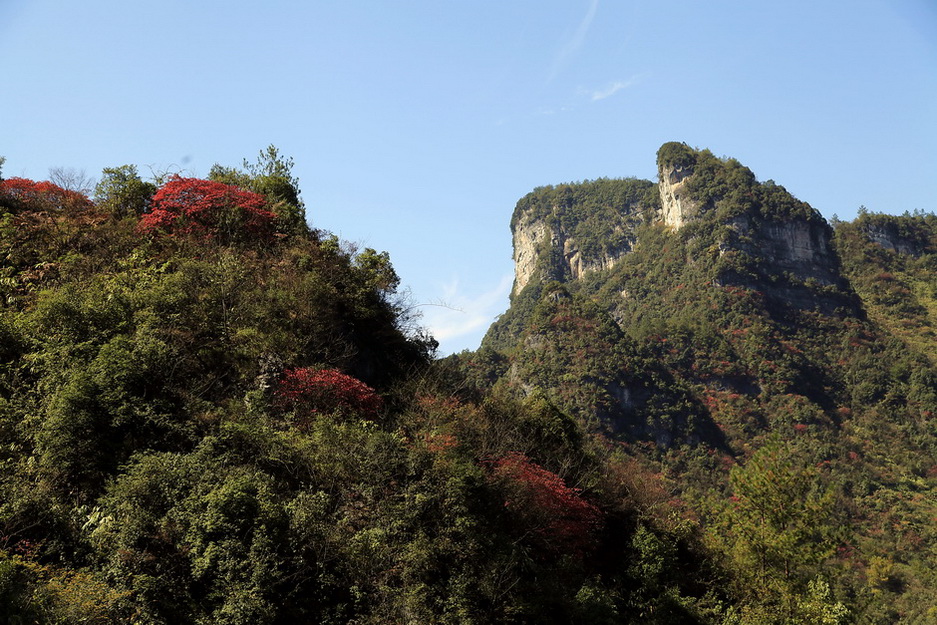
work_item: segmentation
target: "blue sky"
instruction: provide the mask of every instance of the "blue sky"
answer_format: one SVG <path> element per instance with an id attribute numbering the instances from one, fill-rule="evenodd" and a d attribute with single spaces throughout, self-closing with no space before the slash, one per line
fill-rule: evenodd
<path id="1" fill-rule="evenodd" d="M 676 140 L 741 160 L 762 180 L 771 178 L 830 217 L 851 218 L 861 204 L 874 211 L 937 210 L 937 4 L 929 0 L 722 1 L 540 0 L 461 2 L 411 0 L 322 2 L 274 0 L 252 3 L 193 0 L 144 3 L 121 0 L 0 0 L 0 155 L 7 157 L 3 175 L 45 179 L 51 167 L 71 167 L 96 177 L 103 167 L 133 163 L 143 172 L 173 170 L 204 177 L 213 163 L 236 166 L 272 143 L 294 159 L 311 223 L 355 243 L 387 251 L 445 354 L 476 346 L 493 318 L 505 310 L 513 272 L 509 220 L 516 200 L 537 186 L 601 177 L 655 178 L 655 152 L 663 142 Z"/>

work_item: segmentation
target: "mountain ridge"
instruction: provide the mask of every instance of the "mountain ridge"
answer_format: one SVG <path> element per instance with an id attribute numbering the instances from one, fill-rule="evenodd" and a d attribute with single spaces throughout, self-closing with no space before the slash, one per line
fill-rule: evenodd
<path id="1" fill-rule="evenodd" d="M 531 232 L 525 281 L 478 350 L 435 360 L 435 342 L 417 324 L 386 252 L 358 248 L 308 224 L 290 164 L 272 146 L 244 170 L 215 166 L 208 179 L 141 180 L 132 165 L 106 169 L 94 199 L 47 182 L 0 178 L 0 615 L 12 621 L 80 623 L 551 623 L 778 625 L 921 623 L 936 617 L 937 430 L 937 216 L 861 214 L 854 222 L 826 225 L 810 207 L 731 160 L 671 143 L 662 152 L 680 165 L 680 223 L 666 223 L 659 185 L 631 178 L 542 187 L 518 203 L 513 224 Z M 837 266 L 811 266 L 827 258 L 830 233 Z"/>
<path id="2" fill-rule="evenodd" d="M 734 269 L 728 266 L 716 280 L 755 286 L 751 279 L 758 274 L 777 284 L 779 273 L 791 276 L 788 282 L 844 289 L 844 297 L 852 297 L 839 270 L 839 260 L 832 247 L 832 228 L 819 213 L 771 181 L 758 184 L 752 172 L 733 159 L 717 159 L 707 151 L 694 152 L 683 144 L 667 143 L 660 149 L 658 159 L 659 183 L 633 179 L 601 180 L 539 188 L 518 202 L 511 222 L 515 264 L 514 297 L 540 272 L 540 281 L 578 279 L 590 271 L 611 269 L 637 242 L 633 231 L 639 223 L 662 223 L 676 233 L 685 227 L 722 226 L 715 244 L 720 256 L 734 256 Z M 782 296 L 807 307 L 824 299 L 815 289 L 787 290 Z M 589 206 L 576 206 L 576 194 L 601 198 Z M 696 170 L 704 170 L 715 181 L 704 189 Z M 886 245 L 891 240 L 889 232 L 877 235 Z M 896 245 L 908 247 L 897 240 Z"/>
<path id="3" fill-rule="evenodd" d="M 763 456 L 829 469 L 810 478 L 813 488 L 826 488 L 837 504 L 824 512 L 838 517 L 856 557 L 805 558 L 795 575 L 786 563 L 774 581 L 789 589 L 764 602 L 780 601 L 784 592 L 806 592 L 812 575 L 834 580 L 854 596 L 885 592 L 896 607 L 859 610 L 865 622 L 913 622 L 929 611 L 921 597 L 937 598 L 937 571 L 892 531 L 871 535 L 868 523 L 888 524 L 885 500 L 901 501 L 901 518 L 923 529 L 937 490 L 931 463 L 937 452 L 937 360 L 936 220 L 929 214 L 894 216 L 861 213 L 854 222 L 832 221 L 770 180 L 761 183 L 742 163 L 679 143 L 666 143 L 658 153 L 659 181 L 605 180 L 539 188 L 518 202 L 512 221 L 519 269 L 509 309 L 489 328 L 478 354 L 498 366 L 487 376 L 488 384 L 519 396 L 541 393 L 583 422 L 674 477 L 675 496 L 698 502 L 693 508 L 713 534 L 727 531 L 725 501 L 712 493 L 742 493 L 737 476 L 755 469 Z M 864 587 L 849 573 L 886 560 L 903 569 L 904 590 Z M 595 190 L 616 185 L 639 186 L 650 194 L 630 202 Z M 728 551 L 769 548 L 720 536 Z M 906 490 L 886 466 L 897 467 L 919 485 Z M 937 545 L 936 533 L 923 530 L 921 545 Z M 816 539 L 786 537 L 807 549 Z"/>

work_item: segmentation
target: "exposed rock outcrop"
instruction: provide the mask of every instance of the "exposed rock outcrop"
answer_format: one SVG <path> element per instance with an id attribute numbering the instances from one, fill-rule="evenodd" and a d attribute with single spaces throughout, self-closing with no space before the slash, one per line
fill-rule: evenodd
<path id="1" fill-rule="evenodd" d="M 611 270 L 637 243 L 636 227 L 647 219 L 666 225 L 673 233 L 682 233 L 691 223 L 701 226 L 681 238 L 688 240 L 708 231 L 707 237 L 714 237 L 719 256 L 727 259 L 712 277 L 714 284 L 743 286 L 768 293 L 797 308 L 817 308 L 829 312 L 843 306 L 852 293 L 841 274 L 839 259 L 832 245 L 832 229 L 819 213 L 772 182 L 759 183 L 752 172 L 733 159 L 719 159 L 706 150 L 696 151 L 683 144 L 664 144 L 658 154 L 659 183 L 632 180 L 605 180 L 540 188 L 519 201 L 512 222 L 515 269 L 514 298 L 532 281 L 579 281 L 591 272 Z M 916 248 L 912 243 L 880 228 L 868 234 L 884 246 L 912 253 Z"/>
<path id="2" fill-rule="evenodd" d="M 765 271 L 775 274 L 789 273 L 799 280 L 814 280 L 823 285 L 833 285 L 841 282 L 839 260 L 832 245 L 831 230 L 824 222 L 812 222 L 803 220 L 767 221 L 757 223 L 748 215 L 731 220 L 729 226 L 739 234 L 735 248 L 762 259 Z"/>
<path id="3" fill-rule="evenodd" d="M 611 269 L 634 245 L 634 226 L 641 221 L 647 209 L 647 191 L 654 189 L 653 183 L 631 179 L 621 180 L 602 179 L 571 185 L 540 188 L 518 202 L 512 223 L 515 270 L 515 280 L 512 296 L 517 296 L 533 279 L 541 282 L 579 280 L 590 272 Z"/>
<path id="4" fill-rule="evenodd" d="M 923 234 L 911 232 L 902 233 L 897 224 L 893 221 L 878 220 L 868 223 L 864 228 L 865 233 L 869 240 L 890 251 L 916 257 L 921 255 L 927 251 L 928 245 L 927 237 Z"/>
<path id="5" fill-rule="evenodd" d="M 514 296 L 521 291 L 529 282 L 536 272 L 540 259 L 539 250 L 555 246 L 556 242 L 556 233 L 552 232 L 544 220 L 522 218 L 521 222 L 515 226 L 513 233 L 515 279 L 513 291 Z"/>
<path id="6" fill-rule="evenodd" d="M 516 228 L 513 235 L 514 247 L 515 279 L 513 294 L 517 295 L 534 277 L 542 281 L 557 280 L 563 281 L 580 279 L 588 273 L 594 271 L 611 269 L 619 259 L 631 250 L 631 241 L 590 254 L 582 249 L 580 242 L 562 228 L 551 228 L 549 224 L 543 221 L 520 222 Z M 625 232 L 619 228 L 619 233 Z"/>
<path id="7" fill-rule="evenodd" d="M 683 167 L 661 163 L 659 167 L 659 187 L 661 202 L 660 219 L 674 230 L 680 229 L 687 220 L 698 214 L 700 208 L 699 204 L 690 198 L 686 185 L 687 178 L 693 174 L 693 168 L 688 166 Z"/>

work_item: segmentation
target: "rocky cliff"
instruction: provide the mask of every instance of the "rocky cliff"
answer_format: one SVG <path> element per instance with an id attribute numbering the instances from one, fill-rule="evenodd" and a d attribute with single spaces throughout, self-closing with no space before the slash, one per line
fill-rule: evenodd
<path id="1" fill-rule="evenodd" d="M 864 317 L 859 300 L 843 273 L 833 242 L 833 230 L 817 211 L 772 181 L 760 182 L 743 164 L 677 143 L 668 143 L 658 153 L 658 183 L 637 179 L 603 180 L 539 188 L 518 201 L 512 220 L 516 275 L 511 308 L 492 326 L 483 345 L 496 351 L 515 354 L 509 381 L 520 389 L 548 387 L 580 409 L 587 417 L 667 447 L 673 441 L 703 437 L 715 442 L 719 428 L 691 417 L 701 412 L 686 397 L 657 391 L 670 372 L 658 372 L 649 379 L 632 377 L 620 363 L 629 361 L 629 340 L 667 326 L 720 328 L 735 322 L 739 336 L 750 331 L 743 326 L 758 317 L 768 328 L 778 324 L 794 328 L 803 317 L 839 319 Z M 718 366 L 704 365 L 719 372 L 704 381 L 715 389 L 757 396 L 765 387 L 817 384 L 808 366 L 780 376 L 758 372 L 756 351 L 749 355 L 752 365 L 736 365 L 742 356 L 727 348 Z M 685 379 L 701 383 L 692 367 Z M 582 375 L 569 377 L 570 367 Z"/>
<path id="2" fill-rule="evenodd" d="M 683 144 L 666 144 L 659 152 L 658 163 L 661 206 L 658 218 L 676 232 L 691 224 L 718 224 L 724 229 L 718 248 L 720 255 L 735 253 L 745 256 L 751 270 L 772 282 L 781 276 L 798 281 L 810 280 L 825 286 L 843 286 L 838 259 L 832 245 L 832 229 L 815 209 L 793 197 L 782 187 L 771 181 L 759 184 L 751 171 L 733 159 L 718 159 L 709 152 L 692 150 Z M 754 286 L 749 279 L 747 286 Z"/>
<path id="3" fill-rule="evenodd" d="M 687 188 L 687 180 L 693 173 L 692 167 L 670 163 L 659 164 L 659 191 L 661 202 L 659 217 L 663 222 L 675 230 L 680 229 L 688 219 L 691 219 L 699 213 L 699 205 L 689 195 Z"/>
<path id="4" fill-rule="evenodd" d="M 914 257 L 918 257 L 926 253 L 933 252 L 932 234 L 924 224 L 923 218 L 916 220 L 907 214 L 903 217 L 884 215 L 870 215 L 863 212 L 860 228 L 868 240 L 889 251 Z"/>
<path id="5" fill-rule="evenodd" d="M 519 201 L 512 222 L 515 268 L 514 298 L 532 281 L 577 281 L 592 272 L 611 269 L 640 242 L 636 233 L 640 224 L 660 224 L 684 241 L 697 241 L 687 261 L 701 261 L 700 255 L 713 255 L 718 262 L 711 280 L 718 284 L 734 284 L 772 293 L 800 308 L 820 308 L 828 312 L 843 305 L 850 296 L 832 245 L 832 229 L 817 211 L 772 182 L 758 183 L 753 173 L 733 159 L 718 159 L 707 150 L 696 151 L 683 144 L 668 143 L 658 153 L 658 184 L 636 180 L 605 180 L 541 188 Z M 711 238 L 707 246 L 698 243 Z"/>
<path id="6" fill-rule="evenodd" d="M 621 257 L 630 252 L 634 243 L 634 228 L 654 205 L 653 183 L 633 179 L 617 180 L 601 179 L 580 183 L 539 188 L 519 201 L 512 222 L 515 269 L 515 281 L 512 295 L 517 296 L 533 279 L 540 282 L 578 280 L 590 272 L 611 269 Z"/>
<path id="7" fill-rule="evenodd" d="M 619 259 L 630 251 L 634 240 L 626 223 L 618 226 L 612 234 L 623 235 L 624 240 L 612 247 L 608 246 L 593 254 L 584 252 L 580 238 L 562 227 L 552 227 L 542 219 L 521 220 L 513 234 L 515 271 L 514 295 L 518 294 L 534 278 L 542 280 L 576 280 L 593 271 L 612 268 Z"/>
<path id="8" fill-rule="evenodd" d="M 880 583 L 873 591 L 888 609 L 875 615 L 856 604 L 855 622 L 926 623 L 937 598 L 933 558 L 937 533 L 893 531 L 895 509 L 911 520 L 901 527 L 931 528 L 937 491 L 937 414 L 937 215 L 896 216 L 861 214 L 853 223 L 835 221 L 835 230 L 814 209 L 771 181 L 760 181 L 740 162 L 676 143 L 663 145 L 658 155 L 659 182 L 631 181 L 629 201 L 608 201 L 612 180 L 539 189 L 519 202 L 513 221 L 517 282 L 510 308 L 492 325 L 478 353 L 460 357 L 475 384 L 530 401 L 544 399 L 590 428 L 610 436 L 600 446 L 623 458 L 638 457 L 658 467 L 675 499 L 699 510 L 700 524 L 716 523 L 751 504 L 753 474 L 773 499 L 750 517 L 764 528 L 764 509 L 788 511 L 822 493 L 837 516 L 820 517 L 811 506 L 798 539 L 810 550 L 827 539 L 812 532 L 826 523 L 855 544 L 856 561 L 832 543 L 815 560 L 842 589 L 857 580 L 852 596 L 871 596 L 867 580 L 881 578 L 876 562 L 889 562 L 912 582 Z M 738 564 L 762 576 L 766 560 L 750 550 Z M 773 622 L 782 610 L 776 602 L 762 615 L 749 615 L 751 622 Z M 785 560 L 779 578 L 787 579 L 807 558 Z M 772 497 L 790 486 L 794 495 L 785 504 Z M 730 519 L 726 536 L 742 536 Z M 795 456 L 806 471 L 790 472 Z M 927 563 L 916 571 L 904 562 Z M 660 622 L 686 622 L 679 615 Z M 803 579 L 818 580 L 813 568 Z M 802 622 L 819 622 L 813 614 Z"/>

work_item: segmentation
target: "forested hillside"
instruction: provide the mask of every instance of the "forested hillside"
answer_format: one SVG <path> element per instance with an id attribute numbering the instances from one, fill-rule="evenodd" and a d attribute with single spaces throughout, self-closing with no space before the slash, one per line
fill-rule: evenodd
<path id="1" fill-rule="evenodd" d="M 510 310 L 492 326 L 479 353 L 456 356 L 480 386 L 521 396 L 540 392 L 593 431 L 606 433 L 628 455 L 661 474 L 666 492 L 679 500 L 679 513 L 701 532 L 703 542 L 732 573 L 731 594 L 737 600 L 728 623 L 925 623 L 937 619 L 937 524 L 937 372 L 934 367 L 937 221 L 931 214 L 896 216 L 861 214 L 855 222 L 828 224 L 815 210 L 772 181 L 761 182 L 740 162 L 671 142 L 658 153 L 659 179 L 655 195 L 614 194 L 608 188 L 631 189 L 651 183 L 603 180 L 541 188 L 519 201 L 512 223 L 518 274 Z M 627 242 L 611 260 L 600 244 L 615 239 Z"/>
<path id="2" fill-rule="evenodd" d="M 937 618 L 937 374 L 935 368 L 937 221 L 932 215 L 871 215 L 829 225 L 813 208 L 736 162 L 678 144 L 666 144 L 659 153 L 660 181 L 604 180 L 539 188 L 519 202 L 511 222 L 518 270 L 511 307 L 491 328 L 480 350 L 436 360 L 434 343 L 401 295 L 389 254 L 339 241 L 307 214 L 291 162 L 271 147 L 240 167 L 214 166 L 206 180 L 173 176 L 144 180 L 133 165 L 106 168 L 92 196 L 48 182 L 0 178 L 0 623 L 536 623 L 747 624 L 928 623 Z"/>
<path id="3" fill-rule="evenodd" d="M 595 437 L 541 393 L 478 392 L 450 363 L 433 364 L 434 343 L 409 315 L 387 253 L 353 247 L 318 229 L 309 229 L 291 163 L 272 148 L 241 168 L 215 166 L 207 180 L 175 177 L 145 181 L 131 165 L 105 169 L 92 198 L 47 182 L 8 178 L 0 188 L 0 623 L 519 623 L 716 622 L 733 601 L 729 573 L 704 545 L 693 521 L 671 502 L 664 481 L 606 440 Z"/>

